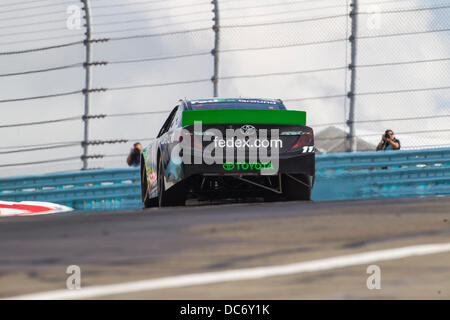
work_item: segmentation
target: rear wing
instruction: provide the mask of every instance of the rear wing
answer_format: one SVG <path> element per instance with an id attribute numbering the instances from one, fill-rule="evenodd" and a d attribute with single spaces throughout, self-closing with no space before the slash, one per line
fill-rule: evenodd
<path id="1" fill-rule="evenodd" d="M 299 125 L 306 126 L 306 111 L 282 110 L 258 109 L 211 109 L 209 110 L 189 110 L 183 111 L 182 118 L 182 126 L 184 127 L 195 124 L 193 122 L 200 121 L 204 124 L 256 124 L 289 125 Z"/>

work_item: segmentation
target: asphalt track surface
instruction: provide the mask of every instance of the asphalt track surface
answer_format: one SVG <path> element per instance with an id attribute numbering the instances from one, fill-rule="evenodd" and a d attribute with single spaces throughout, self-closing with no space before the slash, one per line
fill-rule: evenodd
<path id="1" fill-rule="evenodd" d="M 412 199 L 387 199 L 329 202 L 306 202 L 228 204 L 115 212 L 76 213 L 25 217 L 0 218 L 0 299 L 34 293 L 66 289 L 66 267 L 77 264 L 81 269 L 82 287 L 116 284 L 175 276 L 247 268 L 282 265 L 381 250 L 420 245 L 450 243 L 450 197 Z M 381 271 L 381 290 L 369 290 L 366 285 L 368 265 L 364 264 L 321 271 L 228 282 L 97 296 L 108 299 L 417 299 L 450 299 L 450 252 L 432 254 L 376 262 Z"/>

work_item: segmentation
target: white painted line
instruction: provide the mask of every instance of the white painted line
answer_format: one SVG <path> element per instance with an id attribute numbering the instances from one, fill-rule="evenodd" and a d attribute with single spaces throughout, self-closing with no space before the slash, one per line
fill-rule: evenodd
<path id="1" fill-rule="evenodd" d="M 321 271 L 366 264 L 382 261 L 394 260 L 403 258 L 441 253 L 450 252 L 450 243 L 444 243 L 442 244 L 434 244 L 420 245 L 368 252 L 335 257 L 285 265 L 238 269 L 225 271 L 167 277 L 163 278 L 109 285 L 95 286 L 84 288 L 77 290 L 59 290 L 19 296 L 8 298 L 6 299 L 29 299 L 46 300 L 79 299 L 94 298 L 135 292 L 203 285 L 218 283 L 259 279 L 270 277 Z"/>

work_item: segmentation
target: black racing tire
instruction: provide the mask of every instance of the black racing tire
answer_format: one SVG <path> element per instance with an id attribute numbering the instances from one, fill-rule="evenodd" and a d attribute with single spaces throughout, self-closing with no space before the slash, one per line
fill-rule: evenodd
<path id="1" fill-rule="evenodd" d="M 158 191 L 159 207 L 181 206 L 185 206 L 186 198 L 184 185 L 183 181 L 179 182 L 168 190 L 165 189 L 165 182 L 164 178 L 165 174 L 162 165 L 162 161 L 159 157 L 158 166 Z"/>
<path id="2" fill-rule="evenodd" d="M 312 185 L 310 176 L 303 174 L 292 174 L 290 175 L 282 175 L 282 186 L 283 194 L 287 200 L 292 201 L 311 201 L 311 191 Z"/>
<path id="3" fill-rule="evenodd" d="M 144 204 L 144 208 L 148 208 L 157 207 L 158 205 L 158 198 L 150 198 L 148 194 L 148 188 L 147 175 L 145 165 L 144 165 L 141 160 L 141 194 L 142 200 Z"/>

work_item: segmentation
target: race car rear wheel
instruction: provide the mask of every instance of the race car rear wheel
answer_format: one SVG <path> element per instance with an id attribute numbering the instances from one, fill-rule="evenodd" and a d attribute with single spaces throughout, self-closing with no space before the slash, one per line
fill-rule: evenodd
<path id="1" fill-rule="evenodd" d="M 166 190 L 165 185 L 165 174 L 162 166 L 162 162 L 161 157 L 158 162 L 158 191 L 159 207 L 176 206 L 184 206 L 186 199 L 183 181 L 180 182 L 173 186 L 168 190 Z"/>
<path id="2" fill-rule="evenodd" d="M 282 186 L 283 194 L 288 200 L 307 201 L 311 200 L 311 180 L 309 176 L 304 174 L 291 174 L 289 175 L 283 175 L 282 180 Z"/>

